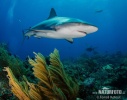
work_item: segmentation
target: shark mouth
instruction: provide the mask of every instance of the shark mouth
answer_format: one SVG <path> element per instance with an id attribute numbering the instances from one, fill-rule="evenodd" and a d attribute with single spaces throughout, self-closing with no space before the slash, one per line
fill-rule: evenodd
<path id="1" fill-rule="evenodd" d="M 80 32 L 87 35 L 87 33 L 83 31 L 77 31 Z"/>

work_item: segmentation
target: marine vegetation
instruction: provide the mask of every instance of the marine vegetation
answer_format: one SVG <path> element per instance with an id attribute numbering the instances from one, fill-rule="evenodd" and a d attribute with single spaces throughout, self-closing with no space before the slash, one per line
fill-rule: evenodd
<path id="1" fill-rule="evenodd" d="M 0 46 L 0 100 L 13 98 L 15 96 L 13 96 L 11 91 L 10 90 L 9 83 L 8 85 L 8 80 L 6 76 L 7 72 L 3 71 L 3 68 L 7 66 L 9 66 L 9 67 L 12 71 L 16 78 L 18 78 L 20 81 L 20 77 L 21 79 L 23 75 L 27 76 L 28 80 L 33 81 L 35 80 L 31 80 L 31 78 L 34 79 L 33 75 L 32 74 L 31 68 L 27 63 L 26 65 L 26 61 L 22 62 L 24 61 L 20 60 L 18 56 L 14 55 L 13 55 L 9 52 L 8 45 L 5 43 L 1 43 Z"/>
<path id="2" fill-rule="evenodd" d="M 0 47 L 0 100 L 19 100 L 17 99 L 24 100 L 96 100 L 96 95 L 93 94 L 93 92 L 98 92 L 96 91 L 104 89 L 115 90 L 121 90 L 127 92 L 127 54 L 124 54 L 120 52 L 117 52 L 113 54 L 111 54 L 107 52 L 104 54 L 94 53 L 89 55 L 89 53 L 85 54 L 85 53 L 80 56 L 77 58 L 60 60 L 60 56 L 58 50 L 55 49 L 54 52 L 49 55 L 49 57 L 45 57 L 40 53 L 35 53 L 34 51 L 35 57 L 35 59 L 28 57 L 27 61 L 20 60 L 19 57 L 15 56 L 9 52 L 9 51 L 6 44 L 1 44 Z M 123 94 L 122 96 L 121 94 L 121 100 L 123 100 L 127 98 L 127 94 Z M 4 66 L 5 68 L 6 71 L 3 71 Z M 8 73 L 8 79 L 6 76 Z M 19 71 L 17 72 L 14 71 Z"/>
<path id="3" fill-rule="evenodd" d="M 3 43 L 1 43 L 0 46 L 0 66 L 2 70 L 5 66 L 9 66 L 9 69 L 10 67 L 16 77 L 19 78 L 21 78 L 19 77 L 23 75 L 21 74 L 27 74 L 27 69 L 23 66 L 25 66 L 22 60 L 20 60 L 18 56 L 14 55 L 13 55 L 9 52 L 7 44 Z"/>
<path id="4" fill-rule="evenodd" d="M 12 94 L 10 90 L 10 88 L 8 84 L 8 80 L 6 76 L 7 73 L 3 71 L 3 69 L 5 66 L 9 66 L 12 70 L 14 74 L 15 74 L 17 78 L 21 78 L 19 77 L 23 75 L 20 73 L 24 73 L 24 75 L 27 70 L 23 70 L 25 69 L 23 66 L 23 62 L 17 57 L 11 54 L 8 49 L 8 45 L 4 43 L 1 43 L 0 46 L 0 100 L 1 100 L 5 99 L 4 100 L 12 98 Z"/>
<path id="5" fill-rule="evenodd" d="M 40 53 L 35 53 L 34 51 L 35 57 L 35 59 L 34 60 L 29 57 L 28 61 L 33 67 L 33 72 L 34 76 L 38 79 L 38 82 L 36 83 L 29 82 L 26 76 L 24 74 L 20 79 L 20 80 L 15 76 L 11 68 L 6 66 L 4 70 L 7 71 L 8 74 L 9 84 L 11 87 L 11 91 L 21 100 L 76 100 L 77 94 L 78 96 L 79 87 L 76 81 L 72 80 L 72 78 L 65 73 L 64 68 L 62 62 L 61 63 L 60 58 L 58 50 L 55 49 L 54 52 L 49 55 L 50 57 L 49 59 L 50 63 L 49 65 L 47 64 L 44 56 Z"/>

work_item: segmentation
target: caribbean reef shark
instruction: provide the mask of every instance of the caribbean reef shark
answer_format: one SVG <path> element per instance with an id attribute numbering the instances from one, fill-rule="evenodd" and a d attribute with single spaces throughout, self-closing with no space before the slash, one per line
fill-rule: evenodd
<path id="1" fill-rule="evenodd" d="M 30 37 L 32 36 L 38 38 L 43 38 L 41 37 L 49 38 L 60 39 L 64 39 L 70 42 L 71 43 L 73 43 L 73 38 L 78 38 L 83 37 L 90 33 L 96 32 L 99 29 L 96 26 L 89 24 L 79 19 L 66 17 L 58 17 L 53 7 L 50 12 L 50 14 L 48 18 L 49 19 L 47 19 L 32 27 L 27 30 L 24 34 L 24 36 L 29 38 Z"/>

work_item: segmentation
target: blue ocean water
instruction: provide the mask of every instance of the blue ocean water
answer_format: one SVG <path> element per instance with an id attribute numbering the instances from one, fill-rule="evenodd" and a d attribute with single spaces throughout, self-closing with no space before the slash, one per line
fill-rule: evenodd
<path id="1" fill-rule="evenodd" d="M 0 43 L 4 42 L 8 44 L 10 52 L 24 59 L 29 55 L 33 55 L 32 51 L 36 52 L 40 52 L 45 55 L 47 55 L 51 52 L 56 48 L 60 51 L 60 54 L 62 58 L 68 58 L 77 57 L 84 53 L 86 48 L 91 47 L 96 47 L 97 52 L 102 53 L 102 54 L 106 52 L 113 53 L 120 51 L 124 53 L 127 53 L 127 31 L 126 33 L 127 27 L 127 11 L 126 7 L 127 3 L 127 0 L 0 0 Z M 72 44 L 64 40 L 61 40 L 45 38 L 38 39 L 33 37 L 28 40 L 25 40 L 23 44 L 23 36 L 22 31 L 23 29 L 27 29 L 32 26 L 48 18 L 49 14 L 51 8 L 54 8 L 56 11 L 58 16 L 61 16 L 77 18 L 88 22 L 93 24 L 97 26 L 99 30 L 97 32 L 87 35 L 86 37 L 74 39 L 74 43 Z"/>

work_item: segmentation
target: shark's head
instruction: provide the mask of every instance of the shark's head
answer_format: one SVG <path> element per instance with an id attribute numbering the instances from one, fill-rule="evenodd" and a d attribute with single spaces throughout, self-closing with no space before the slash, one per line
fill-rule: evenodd
<path id="1" fill-rule="evenodd" d="M 84 33 L 89 34 L 97 31 L 98 29 L 96 26 L 89 24 L 80 23 L 82 24 L 74 28 L 78 29 L 76 30 L 82 33 Z"/>
<path id="2" fill-rule="evenodd" d="M 57 25 L 55 27 L 56 31 L 60 33 L 65 33 L 64 36 L 66 35 L 67 32 L 67 36 L 70 35 L 71 35 L 72 38 L 74 38 L 86 36 L 86 35 L 97 31 L 98 29 L 96 26 L 83 22 L 77 19 L 71 19 L 71 21 L 67 21 L 63 24 Z"/>

